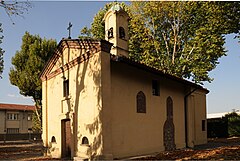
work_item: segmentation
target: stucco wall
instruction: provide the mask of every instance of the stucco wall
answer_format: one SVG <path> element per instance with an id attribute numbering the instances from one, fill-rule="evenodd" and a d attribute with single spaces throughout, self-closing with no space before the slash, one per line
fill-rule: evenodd
<path id="1" fill-rule="evenodd" d="M 202 90 L 196 90 L 196 91 L 189 96 L 188 95 L 187 102 L 187 122 L 188 126 L 187 133 L 188 133 L 187 137 L 188 145 L 189 147 L 193 147 L 196 145 L 203 144 L 207 143 L 207 129 L 206 110 L 206 92 Z M 202 125 L 204 120 L 205 120 L 205 125 Z M 205 126 L 205 130 L 201 129 L 204 127 L 202 126 Z"/>
<path id="2" fill-rule="evenodd" d="M 104 154 L 103 158 L 99 158 L 102 159 L 108 159 L 108 160 L 113 158 L 112 153 L 112 116 L 112 105 L 111 101 L 112 99 L 111 86 L 112 88 L 111 79 L 111 74 L 110 61 L 110 57 L 109 53 L 103 52 L 101 54 L 101 80 L 102 100 L 102 107 L 103 105 L 101 120 L 102 118 L 103 127 L 102 131 L 103 135 L 103 154 Z"/>
<path id="3" fill-rule="evenodd" d="M 108 34 L 105 34 L 105 39 L 114 44 L 114 47 L 112 47 L 111 52 L 111 54 L 116 55 L 123 55 L 127 57 L 128 57 L 128 42 L 129 38 L 128 33 L 128 23 L 129 17 L 126 12 L 122 11 L 118 12 L 109 10 L 105 15 L 104 19 L 105 21 L 105 30 L 108 31 L 111 27 L 113 30 L 113 37 L 108 38 Z M 121 27 L 124 29 L 125 33 L 125 38 L 120 38 L 119 31 L 119 27 Z"/>
<path id="4" fill-rule="evenodd" d="M 19 129 L 19 133 L 28 133 L 28 128 L 32 128 L 32 121 L 27 119 L 28 115 L 28 114 L 32 114 L 32 112 L 24 111 L 17 111 L 7 110 L 6 113 L 7 116 L 7 113 L 14 113 L 18 114 L 18 120 L 8 120 L 4 117 L 8 117 L 6 116 L 5 115 L 5 110 L 1 110 L 0 113 L 0 123 L 1 121 L 0 128 L 0 132 L 1 134 L 6 133 L 5 131 L 4 133 L 5 127 L 7 131 L 7 128 L 15 128 Z"/>
<path id="5" fill-rule="evenodd" d="M 175 139 L 176 148 L 185 148 L 185 123 L 184 100 L 186 92 L 185 85 L 169 79 L 151 73 L 120 62 L 110 62 L 110 54 L 100 51 L 88 59 L 70 68 L 50 79 L 43 82 L 43 135 L 44 145 L 49 147 L 49 151 L 53 157 L 61 157 L 62 151 L 62 130 L 61 121 L 67 119 L 71 119 L 71 144 L 72 156 L 83 157 L 91 156 L 92 157 L 104 155 L 109 157 L 118 158 L 129 156 L 135 156 L 141 154 L 148 154 L 165 150 L 164 144 L 163 131 L 164 124 L 167 118 L 166 109 L 166 101 L 169 96 L 173 99 L 173 121 L 175 128 Z M 190 138 L 196 145 L 205 142 L 205 132 L 201 132 L 201 128 L 198 121 L 202 122 L 205 117 L 206 109 L 205 93 L 198 92 L 190 97 L 192 101 L 188 100 L 189 111 L 188 126 L 190 126 L 189 131 L 193 132 Z M 63 52 L 64 61 L 60 60 L 57 61 L 65 64 L 75 59 L 68 54 L 78 57 L 86 53 L 79 49 L 72 49 L 70 50 L 66 48 Z M 137 113 L 136 104 L 136 96 L 139 91 L 143 91 L 146 97 L 146 113 Z M 152 80 L 159 80 L 160 84 L 160 96 L 152 96 Z M 69 79 L 69 97 L 63 97 L 63 78 Z M 87 137 L 89 142 L 89 146 L 82 145 L 82 137 Z M 53 135 L 56 140 L 55 144 L 50 141 Z M 61 65 L 53 70 L 57 70 Z"/>
<path id="6" fill-rule="evenodd" d="M 72 156 L 80 156 L 87 155 L 82 151 L 87 149 L 82 148 L 81 142 L 83 137 L 87 137 L 91 148 L 87 150 L 88 155 L 96 156 L 102 154 L 102 123 L 100 118 L 101 116 L 102 105 L 101 92 L 101 59 L 98 52 L 90 58 L 80 63 L 58 75 L 48 80 L 43 82 L 43 113 L 44 117 L 43 122 L 45 127 L 43 129 L 43 136 L 45 144 L 50 147 L 51 155 L 55 157 L 61 157 L 62 151 L 62 134 L 61 121 L 65 119 L 71 119 L 71 146 Z M 72 49 L 70 50 L 66 48 L 63 52 L 64 61 L 60 60 L 56 61 L 67 63 L 77 57 L 86 54 L 85 51 L 78 49 Z M 69 80 L 69 96 L 65 98 L 63 95 L 63 77 Z M 56 139 L 56 143 L 50 143 L 53 135 Z"/>
<path id="7" fill-rule="evenodd" d="M 166 119 L 166 100 L 168 96 L 171 96 L 173 100 L 173 120 L 175 127 L 175 143 L 177 148 L 181 148 L 185 147 L 185 142 L 184 137 L 185 133 L 184 128 L 184 96 L 183 89 L 180 84 L 165 79 L 130 66 L 113 62 L 111 65 L 111 92 L 112 114 L 112 148 L 114 157 L 135 156 L 133 155 L 152 153 L 164 150 L 163 135 L 163 126 Z M 139 91 L 143 91 L 146 96 L 146 113 L 136 113 L 136 96 Z M 160 82 L 160 96 L 152 96 L 152 80 L 157 78 Z"/>
<path id="8" fill-rule="evenodd" d="M 207 142 L 207 127 L 206 110 L 206 93 L 204 91 L 198 90 L 198 91 L 194 93 L 195 103 L 195 145 L 204 144 L 208 143 Z M 204 123 L 202 121 L 206 122 L 205 123 L 205 125 L 201 125 Z M 205 126 L 204 130 L 203 127 L 201 126 Z"/>
<path id="9" fill-rule="evenodd" d="M 31 114 L 32 116 L 32 112 L 22 111 L 20 112 L 19 113 L 19 133 L 28 133 L 28 128 L 32 128 L 32 121 L 30 120 L 28 120 L 28 114 Z"/>
<path id="10" fill-rule="evenodd" d="M 102 102 L 101 79 L 101 62 L 100 53 L 96 53 L 88 60 L 76 66 L 72 70 L 71 75 L 73 78 L 73 82 L 75 82 L 74 89 L 71 88 L 72 94 L 73 106 L 75 109 L 76 120 L 77 126 L 76 124 L 77 130 L 76 128 L 77 136 L 77 156 L 84 156 L 83 151 L 81 151 L 82 147 L 82 137 L 88 137 L 90 147 L 87 151 L 87 155 L 94 157 L 102 154 L 102 122 L 101 118 L 102 112 Z"/>

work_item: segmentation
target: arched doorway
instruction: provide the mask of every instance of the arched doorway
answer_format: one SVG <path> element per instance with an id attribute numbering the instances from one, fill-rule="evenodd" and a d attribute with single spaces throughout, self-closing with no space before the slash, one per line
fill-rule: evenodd
<path id="1" fill-rule="evenodd" d="M 173 101 L 171 97 L 169 96 L 167 99 L 167 103 L 166 101 L 167 107 L 166 106 L 167 114 L 167 119 L 164 124 L 163 134 L 164 138 L 164 142 L 165 150 L 168 151 L 174 150 L 176 149 L 175 140 L 174 124 L 173 121 Z"/>

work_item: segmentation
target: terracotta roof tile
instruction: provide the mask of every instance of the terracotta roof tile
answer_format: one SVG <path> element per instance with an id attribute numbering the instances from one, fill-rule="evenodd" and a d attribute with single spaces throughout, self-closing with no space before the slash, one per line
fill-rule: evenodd
<path id="1" fill-rule="evenodd" d="M 35 106 L 30 105 L 26 105 L 14 104 L 8 104 L 0 103 L 0 110 L 6 110 L 4 109 L 11 110 L 18 110 L 22 111 L 26 110 L 27 111 L 31 111 L 35 110 Z"/>

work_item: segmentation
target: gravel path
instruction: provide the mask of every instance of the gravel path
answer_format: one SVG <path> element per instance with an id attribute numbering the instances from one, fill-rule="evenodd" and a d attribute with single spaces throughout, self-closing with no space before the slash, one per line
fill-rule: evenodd
<path id="1" fill-rule="evenodd" d="M 139 160 L 240 160 L 240 137 L 233 137 L 235 138 L 221 139 L 213 139 L 209 140 L 208 144 L 204 145 L 197 146 L 193 149 L 183 149 L 174 151 L 166 152 L 160 152 L 153 156 L 148 156 L 134 159 Z M 8 143 L 4 144 L 0 142 L 0 160 L 21 160 L 25 161 L 36 160 L 62 160 L 60 159 L 53 159 L 48 157 L 44 157 L 42 151 L 43 148 L 42 143 L 20 142 Z"/>
<path id="2" fill-rule="evenodd" d="M 20 142 L 9 142 L 7 143 L 0 143 L 0 160 L 22 160 L 26 161 L 31 160 L 48 160 L 51 158 L 47 157 L 44 157 L 42 151 L 42 143 Z"/>
<path id="3" fill-rule="evenodd" d="M 194 149 L 182 149 L 174 151 L 167 151 L 161 152 L 153 156 L 146 157 L 136 158 L 136 160 L 240 160 L 240 138 L 238 137 L 235 137 L 231 138 L 209 139 L 208 144 L 196 146 Z"/>
<path id="4" fill-rule="evenodd" d="M 237 146 L 239 145 L 240 147 L 240 138 L 238 137 L 233 137 L 229 138 L 220 138 L 210 139 L 208 140 L 208 144 L 200 145 L 195 147 L 194 149 L 199 150 L 207 149 L 211 149 L 223 147 L 228 146 Z"/>

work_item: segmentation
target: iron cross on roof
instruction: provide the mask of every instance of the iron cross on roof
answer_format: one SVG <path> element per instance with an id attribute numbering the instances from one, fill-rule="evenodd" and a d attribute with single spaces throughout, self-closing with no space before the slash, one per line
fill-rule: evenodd
<path id="1" fill-rule="evenodd" d="M 69 34 L 68 39 L 71 39 L 71 32 L 72 24 L 73 23 L 69 22 L 69 26 L 68 26 L 67 30 L 69 30 Z"/>

